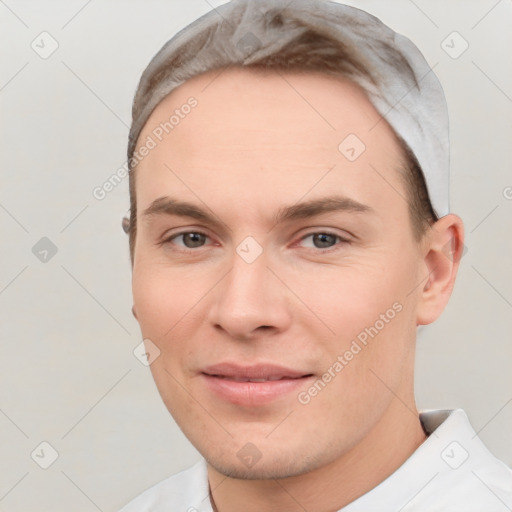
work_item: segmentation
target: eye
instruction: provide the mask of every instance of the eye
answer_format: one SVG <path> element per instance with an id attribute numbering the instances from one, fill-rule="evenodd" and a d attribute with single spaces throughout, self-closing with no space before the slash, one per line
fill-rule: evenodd
<path id="1" fill-rule="evenodd" d="M 305 235 L 300 239 L 299 244 L 311 238 L 311 243 L 307 244 L 303 244 L 303 246 L 315 249 L 325 249 L 320 252 L 330 252 L 329 249 L 336 250 L 336 246 L 351 242 L 347 239 L 336 234 L 322 231 L 323 232 L 315 232 Z M 162 240 L 161 245 L 172 244 L 181 247 L 185 250 L 191 250 L 199 248 L 205 245 L 206 241 L 209 237 L 205 233 L 198 231 L 184 231 L 173 235 Z M 178 239 L 181 243 L 176 242 Z"/>
<path id="2" fill-rule="evenodd" d="M 303 236 L 300 241 L 303 242 L 303 241 L 311 238 L 313 245 L 308 246 L 318 249 L 329 249 L 336 246 L 345 243 L 349 243 L 349 240 L 342 237 L 333 233 L 327 232 L 316 232 Z M 336 244 L 336 240 L 340 240 L 340 243 Z"/>
<path id="3" fill-rule="evenodd" d="M 192 249 L 200 247 L 205 244 L 205 240 L 209 238 L 206 234 L 198 231 L 189 231 L 175 234 L 169 237 L 162 241 L 162 244 L 173 243 L 174 240 L 182 240 L 182 243 L 176 243 L 176 245 L 183 247 L 187 249 Z"/>

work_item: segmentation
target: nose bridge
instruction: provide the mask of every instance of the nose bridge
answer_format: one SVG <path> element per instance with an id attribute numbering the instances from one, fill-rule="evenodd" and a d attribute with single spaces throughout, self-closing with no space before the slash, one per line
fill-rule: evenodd
<path id="1" fill-rule="evenodd" d="M 241 337 L 249 336 L 256 329 L 262 326 L 283 328 L 287 320 L 288 314 L 286 310 L 285 291 L 282 285 L 268 268 L 269 263 L 268 256 L 261 247 L 258 249 L 252 240 L 246 240 L 237 247 L 232 259 L 231 269 L 219 285 L 210 314 L 210 320 L 215 324 L 220 326 L 234 336 Z"/>

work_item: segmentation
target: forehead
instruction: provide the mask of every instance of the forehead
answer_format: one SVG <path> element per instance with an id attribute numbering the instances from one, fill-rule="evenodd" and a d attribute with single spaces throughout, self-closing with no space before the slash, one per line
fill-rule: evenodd
<path id="1" fill-rule="evenodd" d="M 360 88 L 348 80 L 315 72 L 283 73 L 234 68 L 209 72 L 188 80 L 165 98 L 152 113 L 139 138 L 138 147 L 150 138 L 157 144 L 137 166 L 137 196 L 141 207 L 160 196 L 163 188 L 173 185 L 192 199 L 194 191 L 219 194 L 236 191 L 238 197 L 268 199 L 269 193 L 298 198 L 313 188 L 316 193 L 333 189 L 352 194 L 357 201 L 376 193 L 375 189 L 384 186 L 382 175 L 392 183 L 392 188 L 400 188 L 396 169 L 401 158 L 401 151 L 393 130 L 374 108 Z M 193 97 L 195 104 L 193 108 L 183 107 L 190 104 Z"/>
<path id="2" fill-rule="evenodd" d="M 190 113 L 189 120 L 173 127 L 173 134 L 187 136 L 201 124 L 202 132 L 220 139 L 230 134 L 244 136 L 252 132 L 260 137 L 267 135 L 271 138 L 279 132 L 281 142 L 306 133 L 312 144 L 326 137 L 335 141 L 347 131 L 358 132 L 360 138 L 368 140 L 380 137 L 384 131 L 393 138 L 394 132 L 370 102 L 360 87 L 342 76 L 331 76 L 315 71 L 291 72 L 267 71 L 259 69 L 235 67 L 221 70 L 213 70 L 189 79 L 164 98 L 152 113 L 143 131 L 147 133 L 151 128 L 169 120 L 169 113 L 183 109 L 190 110 L 186 105 L 192 97 L 198 104 Z M 282 132 L 284 125 L 288 129 Z"/>

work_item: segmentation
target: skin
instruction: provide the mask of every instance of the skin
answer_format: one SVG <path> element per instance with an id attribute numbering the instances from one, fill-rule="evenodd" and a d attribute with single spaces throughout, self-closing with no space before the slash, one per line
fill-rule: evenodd
<path id="1" fill-rule="evenodd" d="M 208 476 L 215 506 L 220 512 L 251 511 L 335 511 L 372 489 L 400 466 L 426 438 L 418 418 L 413 389 L 414 352 L 417 326 L 431 323 L 441 314 L 452 292 L 462 249 L 463 223 L 454 213 L 441 218 L 418 243 L 414 238 L 403 186 L 397 170 L 403 157 L 395 135 L 358 88 L 347 80 L 314 73 L 268 73 L 234 69 L 195 76 L 166 97 L 155 109 L 138 140 L 142 141 L 192 95 L 199 103 L 136 167 L 137 231 L 132 280 L 134 311 L 143 335 L 158 347 L 160 354 L 150 367 L 163 401 L 181 429 L 208 462 Z M 321 377 L 362 331 L 398 302 L 402 310 L 305 406 L 292 391 L 267 404 L 253 407 L 231 403 L 214 394 L 205 384 L 200 370 L 218 362 L 275 363 Z M 337 193 L 369 206 L 372 212 L 337 211 L 275 224 L 272 218 L 281 208 Z M 173 215 L 142 215 L 153 201 L 168 195 L 207 209 L 221 224 Z M 352 132 L 366 145 L 366 150 L 351 163 L 337 147 Z M 264 251 L 250 264 L 235 251 L 247 236 L 252 236 Z M 262 457 L 250 468 L 236 454 L 251 442 Z M 203 232 L 207 237 L 174 236 L 184 232 Z M 325 232 L 336 235 L 323 240 L 314 234 Z M 454 257 L 446 257 L 450 240 Z"/>

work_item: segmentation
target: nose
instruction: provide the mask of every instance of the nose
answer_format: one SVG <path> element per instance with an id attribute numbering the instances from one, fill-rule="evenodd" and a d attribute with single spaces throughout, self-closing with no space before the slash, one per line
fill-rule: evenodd
<path id="1" fill-rule="evenodd" d="M 264 252 L 254 262 L 248 263 L 241 258 L 238 254 L 234 253 L 232 268 L 214 289 L 213 305 L 209 312 L 210 322 L 218 329 L 222 329 L 233 338 L 242 341 L 248 341 L 262 335 L 274 334 L 286 330 L 291 321 L 290 296 L 285 286 L 276 276 L 275 270 L 268 267 L 268 262 Z"/>

